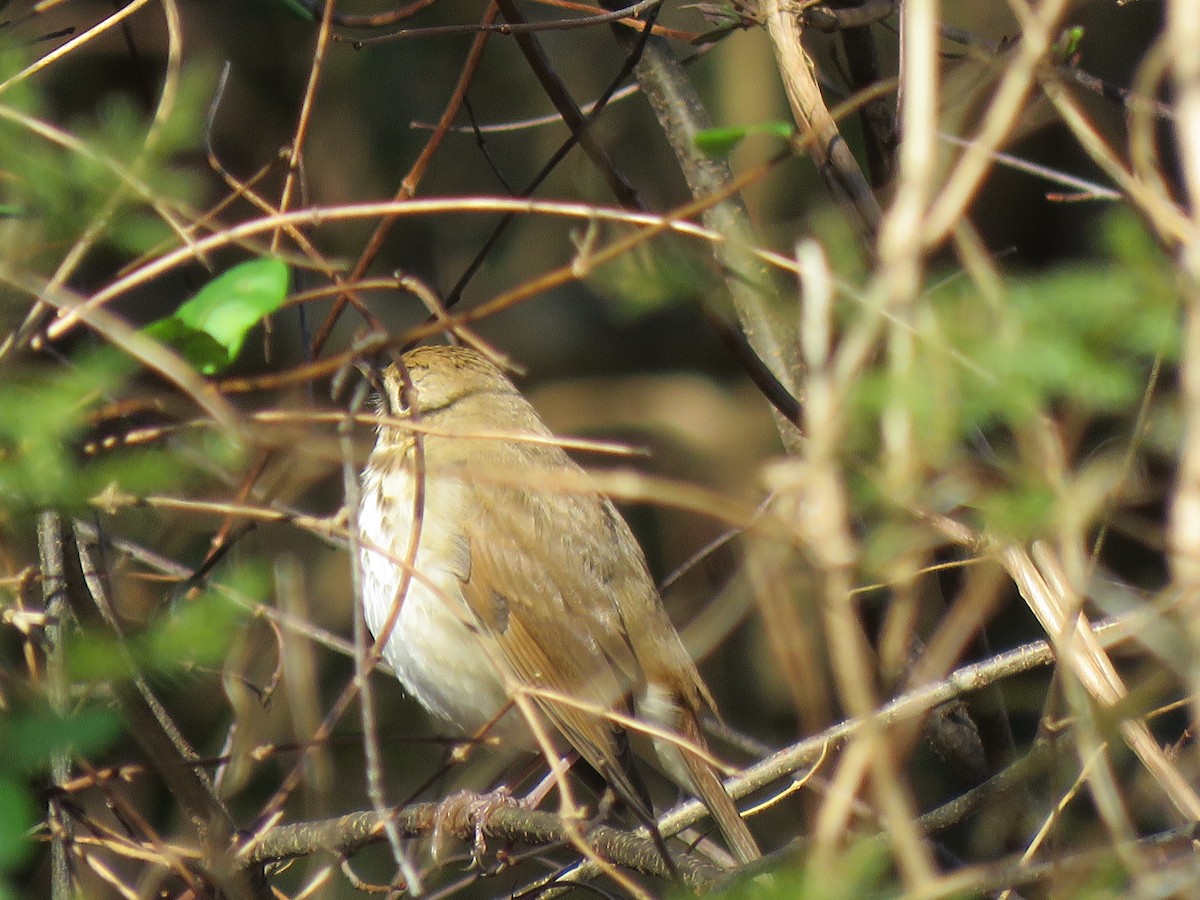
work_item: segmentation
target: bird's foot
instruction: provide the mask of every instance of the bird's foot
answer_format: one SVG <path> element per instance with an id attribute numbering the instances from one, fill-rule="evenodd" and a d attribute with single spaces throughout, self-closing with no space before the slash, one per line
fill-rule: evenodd
<path id="1" fill-rule="evenodd" d="M 435 859 L 451 835 L 471 842 L 473 864 L 482 868 L 487 849 L 485 829 L 496 811 L 507 808 L 528 808 L 526 800 L 514 796 L 509 788 L 503 786 L 485 794 L 468 791 L 460 791 L 447 797 L 440 802 L 434 816 L 432 837 Z"/>

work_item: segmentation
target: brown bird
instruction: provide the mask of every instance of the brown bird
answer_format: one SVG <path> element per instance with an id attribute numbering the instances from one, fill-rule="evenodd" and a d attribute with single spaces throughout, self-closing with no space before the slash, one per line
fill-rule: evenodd
<path id="1" fill-rule="evenodd" d="M 488 734 L 508 746 L 534 749 L 528 723 L 516 708 L 495 721 L 521 687 L 540 689 L 578 701 L 580 706 L 533 695 L 536 709 L 642 818 L 652 816 L 647 801 L 622 761 L 624 737 L 621 727 L 595 709 L 627 713 L 630 696 L 639 719 L 678 736 L 687 746 L 706 748 L 697 717 L 715 704 L 663 606 L 633 533 L 609 500 L 594 491 L 578 490 L 584 472 L 558 445 L 529 402 L 494 364 L 473 350 L 446 345 L 414 349 L 402 358 L 416 396 L 406 397 L 400 372 L 392 365 L 383 374 L 385 411 L 419 423 L 422 452 L 416 452 L 415 429 L 384 423 L 363 475 L 360 513 L 363 608 L 368 626 L 377 636 L 399 603 L 399 614 L 383 648 L 384 658 L 410 693 L 429 711 L 469 735 L 494 724 Z M 708 807 L 735 856 L 743 863 L 759 858 L 761 852 L 710 762 L 670 741 L 657 737 L 654 749 L 669 776 Z M 420 476 L 424 486 L 414 573 L 404 597 L 398 595 L 414 523 L 414 489 Z"/>

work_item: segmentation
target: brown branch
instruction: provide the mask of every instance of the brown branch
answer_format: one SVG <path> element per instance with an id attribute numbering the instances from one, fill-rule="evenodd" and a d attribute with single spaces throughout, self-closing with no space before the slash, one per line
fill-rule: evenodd
<path id="1" fill-rule="evenodd" d="M 38 519 L 38 549 L 46 623 L 45 629 L 46 681 L 50 701 L 56 713 L 64 714 L 67 707 L 68 693 L 67 672 L 64 648 L 67 620 L 70 614 L 64 565 L 64 538 L 61 516 L 56 512 L 47 510 L 40 513 Z M 51 868 L 51 893 L 54 900 L 65 900 L 72 895 L 70 869 L 67 856 L 68 846 L 73 834 L 73 826 L 59 799 L 55 797 L 49 801 L 47 821 L 52 823 Z M 51 777 L 56 785 L 63 785 L 69 777 L 69 758 L 66 752 L 56 750 L 51 761 Z"/>
<path id="2" fill-rule="evenodd" d="M 450 35 L 473 34 L 484 31 L 506 36 L 582 29 L 610 23 L 619 24 L 639 30 L 640 22 L 637 16 L 659 4 L 662 0 L 640 0 L 635 3 L 619 9 L 576 18 L 553 19 L 536 22 L 523 21 L 518 23 L 507 22 L 486 25 L 476 24 L 460 24 L 423 26 L 365 38 L 339 38 L 352 44 L 357 48 L 383 43 L 416 38 L 442 37 Z M 672 32 L 676 38 L 690 36 L 680 32 Z"/>
<path id="3" fill-rule="evenodd" d="M 462 106 L 469 86 L 472 82 L 482 59 L 484 49 L 490 37 L 489 32 L 481 31 L 473 40 L 451 96 L 432 134 L 394 194 L 394 200 L 403 201 L 413 198 L 431 161 L 441 146 L 450 127 Z M 358 258 L 347 281 L 353 283 L 361 279 L 370 267 L 399 217 L 397 213 L 381 218 Z M 349 301 L 349 295 L 343 294 L 334 303 L 312 342 L 311 357 L 316 358 L 321 352 Z M 499 12 L 496 4 L 490 1 L 480 21 L 486 26 L 494 21 Z"/>
<path id="4" fill-rule="evenodd" d="M 919 717 L 937 704 L 981 689 L 1002 680 L 1052 663 L 1056 659 L 1048 641 L 1036 641 L 1001 653 L 986 661 L 959 668 L 943 679 L 907 692 L 883 704 L 874 715 L 884 727 Z M 831 748 L 841 745 L 862 726 L 858 719 L 847 719 L 819 733 L 781 750 L 746 770 L 725 785 L 735 799 L 744 797 L 809 767 Z M 1101 644 L 1107 646 L 1129 638 L 1145 621 L 1145 615 L 1132 614 L 1094 625 L 1092 630 Z M 704 807 L 697 801 L 688 801 L 663 818 L 663 833 L 670 833 L 677 819 L 684 823 L 680 828 L 699 820 L 704 814 Z"/>
<path id="5" fill-rule="evenodd" d="M 897 4 L 896 0 L 866 0 L 858 5 L 844 8 L 822 4 L 806 8 L 803 12 L 804 25 L 828 33 L 833 33 L 850 29 L 862 28 L 888 17 L 895 11 Z"/>
<path id="6" fill-rule="evenodd" d="M 754 235 L 740 195 L 729 193 L 734 177 L 727 162 L 707 156 L 697 146 L 696 135 L 714 126 L 694 87 L 665 39 L 650 35 L 633 72 L 677 158 L 693 199 L 718 198 L 700 212 L 704 225 L 725 238 L 711 249 L 723 273 L 727 294 L 709 305 L 709 320 L 745 366 L 752 379 L 786 421 L 778 423 L 785 445 L 795 450 L 800 432 L 794 426 L 799 414 L 797 374 L 800 366 L 795 339 L 782 324 L 786 319 L 775 307 L 778 297 L 766 266 L 753 253 Z M 617 37 L 628 49 L 636 38 L 618 30 Z M 730 321 L 735 318 L 740 329 L 736 331 Z"/>
<path id="7" fill-rule="evenodd" d="M 604 179 L 609 189 L 620 204 L 627 209 L 645 209 L 634 187 L 618 169 L 607 152 L 597 139 L 588 121 L 556 73 L 534 33 L 515 33 L 513 37 L 545 92 L 588 157 Z M 501 13 L 511 25 L 528 24 L 514 0 L 496 0 Z"/>
<path id="8" fill-rule="evenodd" d="M 802 44 L 803 21 L 792 11 L 791 4 L 777 0 L 762 0 L 761 13 L 774 48 L 776 59 L 794 117 L 802 135 L 811 139 L 808 149 L 834 197 L 855 227 L 867 247 L 873 247 L 881 216 L 878 202 L 826 105 L 817 81 L 814 64 Z"/>
<path id="9" fill-rule="evenodd" d="M 921 716 L 934 705 L 1056 661 L 1048 641 L 1037 641 L 999 654 L 986 661 L 962 667 L 940 681 L 914 689 L 884 704 L 876 715 L 883 727 Z M 327 852 L 346 855 L 383 838 L 383 829 L 375 812 L 361 811 L 334 818 L 278 826 L 262 834 L 245 854 L 245 862 L 261 864 Z M 726 789 L 738 799 L 809 767 L 832 747 L 842 745 L 863 723 L 851 718 L 784 749 L 727 782 Z M 565 844 L 568 834 L 555 814 L 501 806 L 479 821 L 484 835 L 538 845 Z M 668 876 L 659 852 L 648 837 L 598 825 L 585 833 L 600 858 L 655 877 Z M 922 821 L 931 831 L 950 827 L 988 799 L 1044 766 L 1046 749 L 1037 748 L 982 786 L 928 814 Z M 421 803 L 394 810 L 394 820 L 403 835 L 418 836 L 432 832 L 441 804 Z M 691 856 L 674 859 L 681 876 L 693 889 L 707 889 L 727 874 Z M 1106 646 L 1126 640 L 1144 624 L 1145 613 L 1136 613 L 1095 625 L 1096 635 Z M 669 836 L 701 820 L 707 813 L 699 801 L 689 801 L 660 816 L 660 831 Z M 463 840 L 474 840 L 472 822 L 450 821 L 451 832 Z M 588 870 L 585 862 L 580 877 Z"/>
<path id="10" fill-rule="evenodd" d="M 108 587 L 110 579 L 95 549 L 84 542 L 77 542 L 80 568 L 85 586 L 102 619 L 117 640 L 117 647 L 124 665 L 131 674 L 129 681 L 115 684 L 114 691 L 130 724 L 129 731 L 165 784 L 182 813 L 195 829 L 205 856 L 205 869 L 231 898 L 249 898 L 262 896 L 260 875 L 232 856 L 234 822 L 208 776 L 200 766 L 200 760 L 151 689 L 124 641 L 124 635 Z"/>
<path id="11" fill-rule="evenodd" d="M 863 128 L 864 144 L 873 188 L 881 190 L 891 182 L 896 165 L 895 154 L 898 144 L 897 125 L 890 101 L 878 96 L 864 105 L 858 114 Z M 851 82 L 851 92 L 868 89 L 883 80 L 873 34 L 868 24 L 853 25 L 842 24 L 839 33 Z M 838 0 L 838 5 L 847 7 L 847 11 L 857 11 L 873 4 L 850 5 L 854 0 Z M 884 5 L 892 5 L 890 0 L 885 0 Z"/>
<path id="12" fill-rule="evenodd" d="M 383 840 L 383 826 L 376 812 L 363 811 L 331 819 L 298 823 L 276 827 L 265 833 L 246 854 L 247 861 L 262 864 L 327 852 L 348 855 L 369 844 Z M 477 821 L 483 835 L 534 845 L 549 846 L 568 843 L 571 837 L 556 814 L 505 806 L 492 809 Z M 600 858 L 640 873 L 664 879 L 670 877 L 657 846 L 648 837 L 601 825 L 585 830 L 585 836 L 591 847 Z M 438 803 L 419 803 L 392 810 L 393 821 L 403 836 L 414 837 L 432 834 L 443 806 Z M 692 855 L 673 858 L 678 873 L 688 887 L 698 891 L 710 890 L 725 873 Z M 457 816 L 439 826 L 464 841 L 475 840 L 475 822 Z"/>

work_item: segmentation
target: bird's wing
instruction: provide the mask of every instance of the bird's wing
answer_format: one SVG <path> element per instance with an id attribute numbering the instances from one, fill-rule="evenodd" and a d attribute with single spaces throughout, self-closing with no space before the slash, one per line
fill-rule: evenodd
<path id="1" fill-rule="evenodd" d="M 534 695 L 535 703 L 578 753 L 630 803 L 644 808 L 644 801 L 620 762 L 619 726 L 603 714 L 608 711 L 627 712 L 625 697 L 642 677 L 612 595 L 615 585 L 604 582 L 612 554 L 611 537 L 596 530 L 598 496 L 549 494 L 536 489 L 490 484 L 484 492 L 490 502 L 476 503 L 464 527 L 469 553 L 469 573 L 463 584 L 463 594 L 485 639 L 498 650 L 500 661 L 517 685 L 539 688 L 573 699 L 573 704 Z"/>

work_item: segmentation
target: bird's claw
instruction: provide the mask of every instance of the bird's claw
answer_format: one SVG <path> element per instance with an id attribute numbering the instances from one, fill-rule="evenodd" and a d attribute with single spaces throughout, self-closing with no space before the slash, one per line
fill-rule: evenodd
<path id="1" fill-rule="evenodd" d="M 514 797 L 510 789 L 503 786 L 485 794 L 468 791 L 461 791 L 451 795 L 440 802 L 434 815 L 433 844 L 435 857 L 440 856 L 440 851 L 451 835 L 471 841 L 473 865 L 482 868 L 487 851 L 485 829 L 490 819 L 497 810 L 507 808 L 522 808 L 526 805 L 522 799 Z"/>

